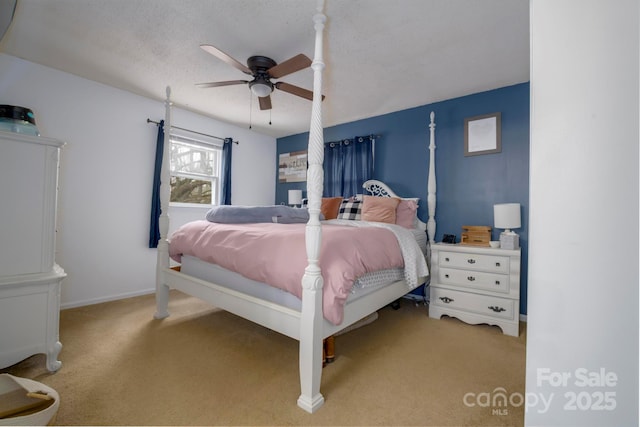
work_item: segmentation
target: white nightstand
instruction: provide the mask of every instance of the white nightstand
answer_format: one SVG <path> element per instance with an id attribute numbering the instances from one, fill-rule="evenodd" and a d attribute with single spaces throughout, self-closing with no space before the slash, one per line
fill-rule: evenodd
<path id="1" fill-rule="evenodd" d="M 521 254 L 520 249 L 514 250 L 437 243 L 432 246 L 429 317 L 439 318 L 443 315 L 455 317 L 467 323 L 474 324 L 484 323 L 499 326 L 506 335 L 519 336 L 520 263 Z"/>

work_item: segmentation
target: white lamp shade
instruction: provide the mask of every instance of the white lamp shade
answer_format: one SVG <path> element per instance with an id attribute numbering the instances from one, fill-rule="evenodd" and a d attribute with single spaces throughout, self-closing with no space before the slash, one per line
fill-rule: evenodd
<path id="1" fill-rule="evenodd" d="M 498 204 L 494 205 L 494 228 L 505 229 L 521 228 L 521 224 L 520 203 L 506 203 L 504 204 Z"/>
<path id="2" fill-rule="evenodd" d="M 302 190 L 288 190 L 288 204 L 291 205 L 301 205 L 302 203 Z"/>

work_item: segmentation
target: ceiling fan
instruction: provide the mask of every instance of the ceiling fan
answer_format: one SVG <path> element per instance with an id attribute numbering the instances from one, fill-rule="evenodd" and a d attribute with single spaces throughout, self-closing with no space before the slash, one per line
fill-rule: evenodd
<path id="1" fill-rule="evenodd" d="M 268 110 L 272 108 L 270 95 L 274 88 L 313 101 L 313 92 L 303 88 L 283 82 L 271 82 L 271 79 L 277 79 L 309 67 L 313 61 L 303 54 L 299 54 L 279 64 L 272 59 L 265 56 L 252 56 L 248 58 L 246 66 L 214 46 L 202 43 L 201 48 L 214 56 L 248 75 L 252 76 L 254 80 L 237 80 L 203 83 L 195 84 L 200 87 L 207 88 L 243 84 L 248 84 L 252 93 L 258 97 L 260 110 Z"/>

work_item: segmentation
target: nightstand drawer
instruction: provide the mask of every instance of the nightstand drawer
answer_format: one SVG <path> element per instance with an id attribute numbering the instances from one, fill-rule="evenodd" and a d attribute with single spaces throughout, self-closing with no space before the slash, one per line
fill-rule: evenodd
<path id="1" fill-rule="evenodd" d="M 448 252 L 444 251 L 440 253 L 439 260 L 439 267 L 460 268 L 487 271 L 487 272 L 502 273 L 507 274 L 509 271 L 509 257 L 504 256 L 467 253 Z"/>
<path id="2" fill-rule="evenodd" d="M 439 268 L 438 284 L 442 284 L 460 286 L 491 291 L 496 292 L 509 293 L 510 289 L 509 284 L 509 276 L 505 274 L 488 273 L 484 272 L 445 268 Z"/>
<path id="3" fill-rule="evenodd" d="M 501 298 L 469 293 L 462 291 L 456 291 L 439 288 L 431 288 L 431 303 L 442 307 L 485 315 L 488 316 L 509 319 L 514 319 L 515 300 Z"/>

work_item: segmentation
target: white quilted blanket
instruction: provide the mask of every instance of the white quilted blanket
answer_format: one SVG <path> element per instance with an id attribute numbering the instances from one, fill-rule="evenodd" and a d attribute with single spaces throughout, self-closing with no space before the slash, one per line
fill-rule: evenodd
<path id="1" fill-rule="evenodd" d="M 423 283 L 425 278 L 429 276 L 429 272 L 425 257 L 418 244 L 412 232 L 408 229 L 398 225 L 378 222 L 354 220 L 335 219 L 326 221 L 326 222 L 355 227 L 375 227 L 384 228 L 392 231 L 398 241 L 404 261 L 404 278 L 409 288 L 412 289 Z"/>

